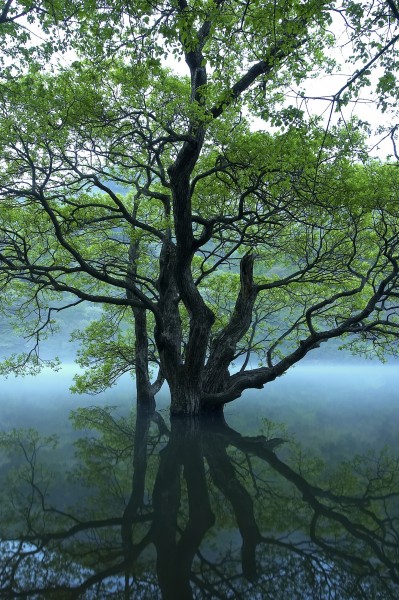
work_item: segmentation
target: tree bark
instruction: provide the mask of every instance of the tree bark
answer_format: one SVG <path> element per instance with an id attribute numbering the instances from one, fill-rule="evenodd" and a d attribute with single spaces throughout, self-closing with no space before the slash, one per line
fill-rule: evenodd
<path id="1" fill-rule="evenodd" d="M 237 344 L 243 337 L 251 326 L 253 310 L 258 291 L 257 287 L 254 285 L 253 276 L 254 257 L 251 253 L 247 253 L 241 260 L 240 267 L 240 289 L 231 318 L 227 325 L 216 337 L 211 345 L 210 354 L 205 368 L 204 383 L 203 388 L 204 392 L 221 392 L 225 390 L 229 383 L 230 376 L 228 368 L 235 356 Z"/>
<path id="2" fill-rule="evenodd" d="M 136 382 L 137 404 L 140 409 L 146 409 L 152 412 L 155 408 L 155 399 L 152 386 L 149 375 L 148 337 L 146 309 L 133 308 L 135 332 L 135 372 Z"/>

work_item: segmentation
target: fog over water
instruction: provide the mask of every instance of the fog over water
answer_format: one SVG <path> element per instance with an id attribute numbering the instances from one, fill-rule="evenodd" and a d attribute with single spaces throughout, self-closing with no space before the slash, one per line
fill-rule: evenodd
<path id="1" fill-rule="evenodd" d="M 311 443 L 320 427 L 334 427 L 346 431 L 350 429 L 358 439 L 366 421 L 375 428 L 380 427 L 388 433 L 392 424 L 399 416 L 399 362 L 390 358 L 387 364 L 382 364 L 377 360 L 368 360 L 339 350 L 340 341 L 330 341 L 311 353 L 284 375 L 261 390 L 247 390 L 240 398 L 225 407 L 226 419 L 234 425 L 245 412 L 247 426 L 253 428 L 263 418 L 284 422 L 291 433 L 304 436 L 306 442 Z M 70 341 L 71 333 L 76 329 L 84 330 L 87 325 L 102 314 L 99 306 L 87 305 L 69 310 L 59 318 L 60 330 L 41 344 L 41 357 L 47 359 L 60 358 L 62 366 L 58 372 L 46 368 L 37 376 L 0 378 L 0 429 L 34 426 L 48 431 L 62 418 L 66 421 L 70 410 L 80 406 L 99 405 L 115 405 L 124 413 L 135 406 L 135 386 L 131 375 L 124 375 L 116 386 L 101 394 L 92 396 L 72 394 L 69 390 L 78 367 L 74 362 L 79 345 Z M 0 358 L 29 348 L 29 342 L 15 336 L 5 319 L 0 321 Z M 166 413 L 169 403 L 168 389 L 165 385 L 157 397 L 157 406 Z M 255 368 L 259 365 L 254 358 L 248 368 Z"/>
<path id="2" fill-rule="evenodd" d="M 68 362 L 57 372 L 46 370 L 36 377 L 0 379 L 0 432 L 32 427 L 45 435 L 57 433 L 60 442 L 56 448 L 41 448 L 33 472 L 39 483 L 35 490 L 45 488 L 44 505 L 39 495 L 33 527 L 36 536 L 32 536 L 31 495 L 25 475 L 16 485 L 16 497 L 8 482 L 17 468 L 26 468 L 23 455 L 0 454 L 0 480 L 3 493 L 2 511 L 3 537 L 0 541 L 0 592 L 8 582 L 8 564 L 12 559 L 16 566 L 16 583 L 22 590 L 65 582 L 72 587 L 115 562 L 114 551 L 124 554 L 123 524 L 145 480 L 134 528 L 138 540 L 152 540 L 136 561 L 130 598 L 160 600 L 163 575 L 175 567 L 174 586 L 187 574 L 180 554 L 162 550 L 171 535 L 173 549 L 183 542 L 195 551 L 189 571 L 195 573 L 195 585 L 206 590 L 195 598 L 209 598 L 208 587 L 215 580 L 216 598 L 266 598 L 302 600 L 308 598 L 355 600 L 366 598 L 397 599 L 396 580 L 383 579 L 381 590 L 390 585 L 389 595 L 373 595 L 374 579 L 358 577 L 358 561 L 369 557 L 375 536 L 384 546 L 381 577 L 386 577 L 386 563 L 397 565 L 397 550 L 391 548 L 396 531 L 399 493 L 395 482 L 385 490 L 386 479 L 369 489 L 362 474 L 375 465 L 375 457 L 388 444 L 393 462 L 381 463 L 394 471 L 399 445 L 397 426 L 399 419 L 399 371 L 396 365 L 365 361 L 341 362 L 306 360 L 261 390 L 250 390 L 224 408 L 227 425 L 206 423 L 186 447 L 187 433 L 176 429 L 182 421 L 168 422 L 168 394 L 166 386 L 157 397 L 158 416 L 143 439 L 134 418 L 125 419 L 118 430 L 119 415 L 128 415 L 135 404 L 134 380 L 125 375 L 114 388 L 95 396 L 70 394 L 69 387 L 78 368 Z M 112 405 L 112 428 L 73 430 L 69 417 L 71 409 Z M 322 548 L 309 535 L 314 507 L 321 507 L 328 519 L 320 518 L 318 532 Z M 50 554 L 40 553 L 43 538 L 56 531 L 56 555 L 49 540 Z M 105 580 L 107 588 L 124 588 L 123 567 L 114 578 Z M 347 472 L 340 463 L 356 462 L 356 455 L 366 456 L 366 462 L 356 463 L 362 472 Z M 368 493 L 382 499 L 382 508 L 367 504 L 364 516 L 362 499 Z M 274 453 L 266 448 L 269 439 L 283 439 Z M 341 487 L 340 472 L 351 496 L 336 496 Z M 203 507 L 208 505 L 214 518 L 203 524 Z M 169 532 L 174 509 L 179 530 Z M 376 510 L 376 519 L 367 530 L 371 507 Z M 90 590 L 83 598 L 109 597 Z M 42 464 L 51 477 L 41 482 Z M 167 435 L 157 429 L 160 422 L 166 423 Z M 92 526 L 100 516 L 100 525 L 93 536 Z M 27 546 L 14 541 L 15 530 Z M 370 565 L 381 558 L 371 554 Z M 32 563 L 24 549 L 33 551 Z M 304 456 L 303 465 L 298 467 L 298 456 Z M 80 532 L 73 538 L 69 533 L 75 528 Z M 336 486 L 330 493 L 330 477 Z M 102 415 L 95 408 L 87 413 Z M 20 439 L 30 438 L 24 431 Z M 112 552 L 107 555 L 110 539 Z M 13 501 L 19 498 L 16 511 Z M 144 447 L 135 444 L 142 439 Z M 375 532 L 376 523 L 383 523 Z"/>
<path id="3" fill-rule="evenodd" d="M 243 426 L 250 432 L 255 431 L 264 418 L 285 424 L 288 432 L 310 447 L 315 444 L 325 448 L 334 441 L 333 453 L 352 445 L 354 451 L 363 451 L 366 444 L 379 448 L 388 443 L 397 446 L 397 424 L 399 420 L 399 368 L 394 364 L 383 364 L 372 361 L 336 363 L 308 361 L 298 365 L 262 390 L 246 390 L 241 398 L 225 406 L 225 417 L 232 426 Z M 102 405 L 116 406 L 119 413 L 126 414 L 135 404 L 135 391 L 134 380 L 126 374 L 115 387 L 99 395 L 82 395 L 72 394 L 69 389 L 77 369 L 76 364 L 64 364 L 58 373 L 45 368 L 38 376 L 12 377 L 0 379 L 0 428 L 6 430 L 16 427 L 34 427 L 45 433 L 52 432 L 59 427 L 68 429 L 69 411 L 81 406 Z M 165 385 L 157 397 L 157 407 L 167 415 L 169 400 L 167 387 Z"/>

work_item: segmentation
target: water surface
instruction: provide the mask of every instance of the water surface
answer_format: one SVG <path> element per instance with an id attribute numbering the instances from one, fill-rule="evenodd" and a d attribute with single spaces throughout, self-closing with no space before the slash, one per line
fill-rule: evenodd
<path id="1" fill-rule="evenodd" d="M 261 391 L 251 391 L 225 408 L 225 420 L 202 419 L 189 425 L 180 419 L 169 422 L 165 390 L 154 414 L 135 414 L 132 382 L 127 377 L 118 387 L 99 397 L 76 397 L 67 392 L 73 368 L 54 374 L 46 372 L 36 379 L 8 380 L 2 383 L 0 408 L 1 438 L 0 598 L 161 598 L 175 600 L 197 598 L 344 599 L 399 598 L 399 450 L 397 437 L 399 373 L 394 365 L 340 366 L 304 364 Z M 50 436 L 58 434 L 58 446 Z"/>

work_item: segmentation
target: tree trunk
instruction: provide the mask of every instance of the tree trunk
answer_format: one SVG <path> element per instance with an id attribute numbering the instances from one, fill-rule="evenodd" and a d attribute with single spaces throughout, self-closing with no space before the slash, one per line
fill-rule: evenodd
<path id="1" fill-rule="evenodd" d="M 184 366 L 177 371 L 173 380 L 169 382 L 171 397 L 171 415 L 180 416 L 195 416 L 201 413 L 201 388 L 198 381 L 191 377 Z"/>
<path id="2" fill-rule="evenodd" d="M 149 376 L 148 338 L 146 314 L 145 309 L 137 308 L 133 308 L 135 327 L 135 370 L 136 382 L 137 404 L 141 410 L 145 409 L 149 411 L 155 410 L 155 400 L 153 391 Z"/>

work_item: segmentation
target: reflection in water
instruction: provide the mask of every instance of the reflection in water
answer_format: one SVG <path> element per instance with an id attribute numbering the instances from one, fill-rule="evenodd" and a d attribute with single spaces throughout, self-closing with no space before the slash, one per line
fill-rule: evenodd
<path id="1" fill-rule="evenodd" d="M 43 439 L 33 431 L 1 434 L 0 443 L 8 460 L 2 467 L 8 482 L 1 494 L 0 598 L 119 598 L 184 600 L 193 598 L 316 599 L 398 598 L 399 585 L 399 462 L 386 451 L 377 457 L 370 454 L 327 472 L 316 458 L 307 458 L 297 445 L 285 443 L 269 431 L 254 437 L 244 436 L 229 427 L 222 419 L 174 420 L 170 427 L 159 413 L 138 413 L 133 427 L 130 419 L 114 417 L 111 408 L 80 409 L 74 414 L 75 426 L 93 431 L 76 442 L 76 456 L 65 473 L 51 437 Z"/>

